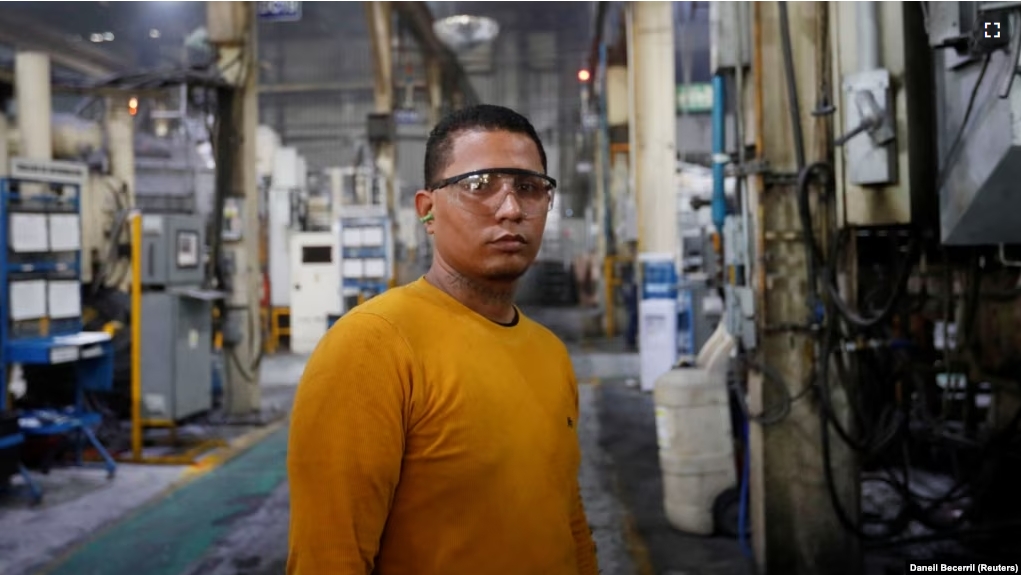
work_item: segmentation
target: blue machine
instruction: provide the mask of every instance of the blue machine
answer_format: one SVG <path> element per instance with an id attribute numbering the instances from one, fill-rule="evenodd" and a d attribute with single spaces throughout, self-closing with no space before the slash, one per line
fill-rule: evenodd
<path id="1" fill-rule="evenodd" d="M 347 311 L 362 301 L 378 295 L 387 290 L 393 275 L 393 240 L 391 230 L 391 221 L 384 206 L 344 206 L 339 223 L 340 234 L 342 291 L 342 311 Z M 327 318 L 328 327 L 337 318 Z"/>
<path id="2" fill-rule="evenodd" d="M 74 403 L 64 409 L 37 410 L 18 414 L 16 432 L 0 430 L 0 448 L 11 448 L 34 436 L 66 435 L 73 439 L 77 463 L 82 465 L 82 451 L 86 440 L 102 458 L 109 477 L 115 476 L 116 464 L 91 430 L 101 423 L 101 415 L 85 410 L 84 394 L 88 391 L 111 391 L 113 383 L 113 350 L 110 335 L 104 332 L 83 332 L 81 312 L 81 189 L 88 175 L 86 167 L 75 163 L 12 159 L 10 178 L 0 179 L 0 415 L 7 412 L 7 372 L 11 365 L 67 365 L 74 380 Z M 42 494 L 19 463 L 18 467 L 38 502 Z"/>

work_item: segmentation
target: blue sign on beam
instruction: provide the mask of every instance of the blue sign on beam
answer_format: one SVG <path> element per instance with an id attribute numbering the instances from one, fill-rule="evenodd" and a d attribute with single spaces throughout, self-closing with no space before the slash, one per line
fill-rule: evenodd
<path id="1" fill-rule="evenodd" d="M 394 112 L 394 119 L 396 124 L 403 125 L 412 125 L 420 123 L 420 118 L 416 109 L 396 109 Z"/>
<path id="2" fill-rule="evenodd" d="M 302 1 L 259 1 L 257 4 L 258 16 L 261 21 L 280 22 L 287 22 L 300 21 L 302 14 Z"/>

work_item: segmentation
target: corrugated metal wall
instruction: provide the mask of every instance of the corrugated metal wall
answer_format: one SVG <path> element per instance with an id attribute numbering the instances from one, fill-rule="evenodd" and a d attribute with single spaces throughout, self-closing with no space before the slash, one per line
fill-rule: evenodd
<path id="1" fill-rule="evenodd" d="M 262 64 L 260 96 L 260 121 L 276 130 L 284 144 L 296 147 L 312 170 L 351 164 L 364 134 L 365 118 L 372 110 L 372 61 L 362 2 L 345 3 L 305 3 L 302 21 L 261 23 L 259 33 L 259 51 Z"/>

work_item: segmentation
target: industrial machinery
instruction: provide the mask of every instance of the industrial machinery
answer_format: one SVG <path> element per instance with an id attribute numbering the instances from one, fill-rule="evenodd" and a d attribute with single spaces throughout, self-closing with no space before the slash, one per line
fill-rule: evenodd
<path id="1" fill-rule="evenodd" d="M 8 457 L 23 438 L 70 436 L 80 463 L 84 437 L 102 457 L 110 477 L 117 467 L 92 430 L 100 424 L 102 416 L 87 409 L 85 394 L 111 391 L 113 380 L 113 350 L 108 333 L 82 332 L 81 281 L 81 190 L 89 173 L 84 165 L 62 162 L 38 161 L 16 158 L 11 160 L 11 177 L 0 181 L 0 414 L 5 415 L 0 436 L 0 450 L 6 449 Z M 7 374 L 12 365 L 20 365 L 26 370 L 46 371 L 45 378 L 37 377 L 18 401 L 17 426 L 7 416 Z M 29 479 L 36 500 L 42 496 Z M 0 465 L 10 471 L 10 461 Z"/>
<path id="2" fill-rule="evenodd" d="M 364 300 L 379 294 L 386 290 L 394 279 L 393 272 L 394 245 L 391 228 L 391 221 L 386 213 L 385 206 L 345 206 L 339 222 L 339 228 L 341 251 L 341 273 L 343 280 L 343 309 L 347 310 Z"/>
<path id="3" fill-rule="evenodd" d="M 1015 485 L 1019 466 L 1018 343 L 1015 320 L 1021 295 L 1017 284 L 1019 228 L 1015 220 L 1019 116 L 1017 67 L 1021 53 L 1021 6 L 1011 2 L 857 2 L 784 4 L 750 10 L 746 3 L 713 3 L 714 157 L 720 201 L 727 169 L 739 176 L 736 204 L 719 201 L 713 217 L 725 245 L 725 327 L 735 340 L 735 387 L 745 451 L 741 485 L 742 509 L 748 509 L 750 467 L 759 469 L 758 517 L 771 510 L 818 509 L 810 524 L 766 517 L 755 532 L 771 568 L 809 573 L 849 564 L 855 541 L 868 543 L 869 552 L 910 546 L 912 554 L 998 558 L 1014 564 L 1021 501 Z M 816 455 L 803 481 L 781 481 L 775 470 Z M 726 114 L 733 113 L 737 142 L 726 146 Z M 763 61 L 782 64 L 782 70 L 760 69 Z M 890 559 L 901 568 L 903 556 Z"/>
<path id="4" fill-rule="evenodd" d="M 296 232 L 291 235 L 291 268 L 290 345 L 291 351 L 301 354 L 311 353 L 327 330 L 329 316 L 341 314 L 340 286 L 341 282 L 341 261 L 338 255 L 340 250 L 336 234 L 332 232 Z"/>
<path id="5" fill-rule="evenodd" d="M 142 301 L 141 324 L 142 403 L 144 419 L 177 422 L 212 409 L 212 304 L 223 295 L 203 288 L 205 269 L 204 253 L 205 223 L 201 216 L 150 214 L 143 216 L 142 269 Z"/>
<path id="6" fill-rule="evenodd" d="M 267 195 L 268 261 L 270 348 L 275 349 L 282 345 L 282 340 L 291 336 L 290 327 L 293 322 L 291 317 L 292 267 L 291 251 L 292 235 L 303 230 L 299 225 L 300 200 L 307 181 L 307 168 L 304 160 L 293 147 L 270 146 L 267 142 L 264 161 L 270 173 Z M 267 127 L 263 141 L 271 141 L 276 136 Z"/>
<path id="7" fill-rule="evenodd" d="M 936 112 L 939 146 L 939 177 L 941 237 L 944 243 L 957 246 L 972 245 L 1021 244 L 1021 229 L 1015 216 L 1019 203 L 1015 190 L 1018 180 L 1020 103 L 1017 98 L 1018 83 L 1016 70 L 1021 49 L 1021 33 L 1016 6 L 997 7 L 990 3 L 968 2 L 933 2 L 931 6 L 929 44 L 935 48 L 934 68 L 937 91 Z M 996 30 L 995 34 L 986 35 L 987 30 Z"/>

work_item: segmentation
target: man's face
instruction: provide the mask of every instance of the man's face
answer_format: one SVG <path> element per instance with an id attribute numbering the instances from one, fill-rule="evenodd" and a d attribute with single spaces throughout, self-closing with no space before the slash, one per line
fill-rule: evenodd
<path id="1" fill-rule="evenodd" d="M 426 225 L 434 237 L 434 256 L 457 272 L 470 279 L 494 282 L 504 282 L 516 280 L 523 275 L 534 260 L 540 247 L 548 210 L 529 210 L 513 191 L 513 186 L 507 185 L 485 209 L 466 205 L 460 186 L 454 185 L 433 191 L 420 191 L 415 200 L 420 217 L 432 211 L 435 219 Z M 501 168 L 515 168 L 540 173 L 544 172 L 537 145 L 526 135 L 503 131 L 472 130 L 454 133 L 449 165 L 436 177 L 438 181 L 474 171 Z"/>

